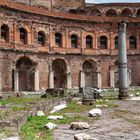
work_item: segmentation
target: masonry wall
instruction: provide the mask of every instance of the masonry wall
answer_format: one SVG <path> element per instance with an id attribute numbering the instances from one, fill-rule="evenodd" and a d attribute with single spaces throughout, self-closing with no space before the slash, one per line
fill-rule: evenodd
<path id="1" fill-rule="evenodd" d="M 80 85 L 80 74 L 83 70 L 83 65 L 85 61 L 91 61 L 95 62 L 97 66 L 96 71 L 97 74 L 101 75 L 101 88 L 111 87 L 110 78 L 110 70 L 118 71 L 116 64 L 116 62 L 118 59 L 118 50 L 115 46 L 115 38 L 118 34 L 118 24 L 111 21 L 109 22 L 99 21 L 101 22 L 84 21 L 67 19 L 63 19 L 55 17 L 45 16 L 27 12 L 23 11 L 15 11 L 4 7 L 0 9 L 0 26 L 5 25 L 9 26 L 9 40 L 10 41 L 6 42 L 0 38 L 0 59 L 1 87 L 0 87 L 2 91 L 13 91 L 13 78 L 12 71 L 16 69 L 16 64 L 19 59 L 23 57 L 27 57 L 28 58 L 35 63 L 35 70 L 39 70 L 39 89 L 42 90 L 49 88 L 49 76 L 52 69 L 52 65 L 53 61 L 59 59 L 63 60 L 66 64 L 67 68 L 67 73 L 70 73 L 72 80 L 72 88 L 78 88 Z M 128 58 L 129 68 L 131 71 L 131 75 L 132 81 L 131 85 L 138 86 L 140 85 L 140 76 L 139 72 L 140 64 L 139 62 L 140 58 L 140 27 L 139 23 L 129 22 L 127 29 L 127 44 Z M 19 31 L 20 27 L 26 29 L 27 33 L 27 44 L 20 43 L 20 35 Z M 45 34 L 46 39 L 44 46 L 40 45 L 38 42 L 38 32 L 41 31 Z M 78 38 L 78 48 L 71 48 L 71 35 L 75 34 Z M 55 33 L 62 33 L 62 46 L 60 47 L 56 45 L 55 40 Z M 100 49 L 100 37 L 104 35 L 107 39 L 107 49 Z M 137 41 L 137 48 L 130 48 L 130 44 L 129 39 L 130 35 L 136 37 Z M 86 48 L 86 38 L 89 34 L 92 38 L 92 48 Z"/>

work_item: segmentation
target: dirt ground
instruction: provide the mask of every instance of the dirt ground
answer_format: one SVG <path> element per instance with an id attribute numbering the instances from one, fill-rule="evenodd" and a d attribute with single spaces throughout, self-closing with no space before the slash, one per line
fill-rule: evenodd
<path id="1" fill-rule="evenodd" d="M 82 130 L 70 130 L 69 127 L 71 125 L 59 125 L 57 129 L 54 131 L 54 140 L 74 140 L 74 135 L 80 133 L 85 133 L 99 140 L 140 140 L 140 101 L 112 101 L 116 104 L 120 106 L 119 107 L 110 109 L 104 108 L 102 109 L 103 115 L 100 119 L 98 119 L 93 122 L 89 122 L 90 126 L 90 129 Z M 83 115 L 88 115 L 88 111 L 82 114 Z"/>

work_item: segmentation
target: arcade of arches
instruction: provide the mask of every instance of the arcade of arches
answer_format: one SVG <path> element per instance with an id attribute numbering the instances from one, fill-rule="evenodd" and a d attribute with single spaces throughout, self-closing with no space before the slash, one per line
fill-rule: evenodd
<path id="1" fill-rule="evenodd" d="M 97 60 L 97 62 L 90 59 L 81 61 L 83 65 L 79 66 L 81 64 L 77 62 L 77 65 L 74 66 L 67 62 L 63 59 L 58 58 L 51 61 L 51 68 L 47 67 L 48 71 L 41 79 L 42 72 L 43 70 L 38 68 L 39 66 L 37 65 L 45 65 L 43 64 L 38 64 L 33 61 L 30 58 L 26 57 L 22 57 L 17 60 L 15 68 L 12 72 L 12 83 L 13 91 L 38 91 L 42 89 L 53 88 L 58 88 L 69 89 L 81 87 L 99 87 L 97 88 L 103 87 L 104 81 L 104 77 L 101 66 Z M 108 83 L 108 87 L 118 87 L 118 67 L 115 61 L 114 65 L 110 65 L 109 68 L 109 73 L 107 73 L 109 81 L 110 82 L 105 84 L 107 85 Z M 136 65 L 135 69 L 134 67 L 130 69 L 128 69 L 128 77 L 129 85 L 133 85 L 136 86 L 140 84 L 135 78 L 135 77 L 136 76 L 131 73 L 138 72 L 136 68 L 136 67 L 140 65 L 139 61 L 138 63 L 132 61 L 129 65 L 130 68 L 132 65 Z M 78 74 L 75 75 L 75 70 L 78 70 Z M 42 85 L 46 85 L 44 86 L 42 88 Z M 50 60 L 47 61 L 50 62 Z M 42 80 L 45 79 L 44 81 Z"/>

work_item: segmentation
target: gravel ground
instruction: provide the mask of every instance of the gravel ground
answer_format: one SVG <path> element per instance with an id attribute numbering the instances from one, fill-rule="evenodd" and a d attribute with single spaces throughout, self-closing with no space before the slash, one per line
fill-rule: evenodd
<path id="1" fill-rule="evenodd" d="M 69 129 L 69 125 L 60 125 L 54 132 L 54 140 L 74 140 L 74 135 L 80 133 L 85 133 L 99 140 L 140 140 L 140 101 L 134 101 L 130 100 L 132 101 L 112 101 L 119 105 L 120 106 L 114 109 L 102 109 L 103 113 L 103 116 L 99 119 L 95 121 L 92 124 L 90 121 L 90 129 L 84 130 L 71 130 Z M 87 112 L 82 115 L 88 115 L 88 112 Z"/>

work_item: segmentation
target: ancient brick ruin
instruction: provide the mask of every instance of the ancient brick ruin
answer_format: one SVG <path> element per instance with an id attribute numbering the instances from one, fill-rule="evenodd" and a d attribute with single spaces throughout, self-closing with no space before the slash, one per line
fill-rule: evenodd
<path id="1" fill-rule="evenodd" d="M 76 89 L 80 87 L 97 87 L 99 88 L 118 87 L 118 24 L 120 21 L 124 21 L 128 24 L 127 29 L 127 41 L 128 63 L 128 74 L 129 84 L 132 86 L 140 86 L 140 23 L 140 3 L 136 3 L 130 4 L 126 3 L 120 4 L 87 4 L 82 0 L 25 0 L 0 0 L 0 57 L 0 92 L 23 91 L 38 91 L 50 88 L 57 88 Z"/>

